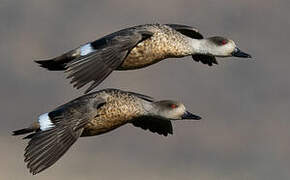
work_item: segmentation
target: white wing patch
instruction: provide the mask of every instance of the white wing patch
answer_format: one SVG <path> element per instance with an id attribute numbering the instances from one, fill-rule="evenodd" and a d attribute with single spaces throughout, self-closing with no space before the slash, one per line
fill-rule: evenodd
<path id="1" fill-rule="evenodd" d="M 84 56 L 94 51 L 94 50 L 90 43 L 89 43 L 87 44 L 86 44 L 80 47 L 80 55 L 83 56 Z"/>
<path id="2" fill-rule="evenodd" d="M 54 127 L 55 126 L 51 121 L 51 120 L 48 115 L 48 113 L 47 113 L 40 115 L 38 118 L 38 120 L 40 127 L 41 130 L 44 131 Z"/>

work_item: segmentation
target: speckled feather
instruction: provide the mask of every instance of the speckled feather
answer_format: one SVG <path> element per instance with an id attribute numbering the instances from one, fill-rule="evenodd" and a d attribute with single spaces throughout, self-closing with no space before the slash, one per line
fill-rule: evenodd
<path id="1" fill-rule="evenodd" d="M 136 69 L 145 67 L 151 65 L 160 61 L 167 58 L 174 57 L 181 57 L 186 56 L 191 54 L 191 51 L 189 43 L 188 38 L 170 27 L 166 25 L 156 24 L 149 24 L 141 26 L 154 34 L 151 37 L 139 43 L 133 48 L 125 59 L 123 63 L 117 70 L 121 70 Z"/>
<path id="2" fill-rule="evenodd" d="M 131 93 L 118 90 L 110 90 L 100 91 L 97 96 L 104 98 L 106 102 L 104 105 L 97 109 L 97 115 L 88 122 L 84 129 L 82 136 L 89 136 L 96 135 L 107 132 L 123 125 L 129 122 L 133 119 L 143 114 L 144 114 L 144 110 L 139 100 L 145 101 L 131 94 Z"/>

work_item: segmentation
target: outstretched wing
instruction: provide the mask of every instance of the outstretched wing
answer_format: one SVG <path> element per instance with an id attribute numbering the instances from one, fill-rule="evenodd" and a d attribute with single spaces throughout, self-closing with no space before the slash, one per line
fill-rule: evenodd
<path id="1" fill-rule="evenodd" d="M 203 37 L 201 33 L 199 33 L 197 29 L 193 27 L 185 25 L 175 24 L 165 24 L 168 26 L 174 29 L 184 35 L 190 37 L 194 39 L 203 39 Z"/>
<path id="2" fill-rule="evenodd" d="M 82 46 L 83 55 L 78 57 L 77 59 L 67 64 L 66 69 L 67 67 L 66 73 L 68 74 L 68 78 L 72 78 L 71 84 L 72 82 L 77 89 L 78 89 L 90 82 L 93 82 L 89 88 L 87 89 L 85 93 L 89 92 L 104 80 L 110 73 L 121 65 L 131 49 L 135 47 L 138 43 L 152 36 L 153 33 L 145 30 L 137 30 L 132 28 L 130 29 L 125 29 L 104 37 L 100 39 L 86 45 Z"/>
<path id="3" fill-rule="evenodd" d="M 157 134 L 162 135 L 166 136 L 169 134 L 173 134 L 173 130 L 172 125 L 170 120 L 163 119 L 149 116 L 143 116 L 131 122 L 135 127 L 139 127 L 145 130 L 149 129 L 148 130 L 154 133 L 159 133 Z"/>
<path id="4" fill-rule="evenodd" d="M 208 66 L 212 66 L 214 64 L 218 64 L 218 63 L 215 57 L 210 55 L 197 54 L 193 54 L 195 55 L 192 55 L 193 60 L 197 61 L 198 62 L 202 62 L 200 63 L 207 64 Z"/>
<path id="5" fill-rule="evenodd" d="M 49 122 L 50 123 L 49 128 L 40 130 L 35 133 L 28 136 L 28 138 L 31 138 L 25 150 L 25 161 L 31 173 L 36 174 L 46 169 L 54 164 L 57 160 L 61 158 L 64 154 L 74 143 L 78 139 L 82 133 L 84 125 L 87 124 L 92 115 L 91 111 L 87 105 L 88 99 L 77 99 L 56 109 L 48 114 Z M 95 104 L 105 102 L 102 100 L 96 100 L 93 107 L 99 107 Z"/>

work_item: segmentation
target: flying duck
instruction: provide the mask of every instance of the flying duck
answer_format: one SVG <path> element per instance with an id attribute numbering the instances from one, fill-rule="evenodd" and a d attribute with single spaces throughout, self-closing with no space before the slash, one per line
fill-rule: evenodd
<path id="1" fill-rule="evenodd" d="M 90 91 L 97 86 L 114 70 L 129 70 L 143 68 L 156 63 L 167 58 L 177 58 L 191 55 L 194 60 L 210 66 L 214 64 L 218 64 L 215 57 L 230 57 L 232 56 L 246 58 L 252 58 L 249 54 L 243 52 L 238 48 L 233 40 L 223 37 L 213 37 L 205 38 L 194 28 L 189 26 L 176 24 L 145 24 L 124 29 L 105 36 L 97 40 L 85 44 L 62 55 L 52 59 L 34 61 L 40 65 L 40 66 L 52 71 L 66 71 L 67 78 L 71 78 L 71 83 L 78 89 L 91 82 L 91 84 L 85 93 Z"/>
<path id="2" fill-rule="evenodd" d="M 92 136 L 98 135 L 109 132 L 119 127 L 128 123 L 143 129 L 166 136 L 169 134 L 173 134 L 173 130 L 171 120 L 182 120 L 187 119 L 198 120 L 202 118 L 189 112 L 182 103 L 176 101 L 168 100 L 156 101 L 151 97 L 133 92 L 129 92 L 116 89 L 105 89 L 85 95 L 84 95 L 63 105 L 58 107 L 52 111 L 39 116 L 37 121 L 27 128 L 13 131 L 13 135 L 30 134 L 23 139 L 30 139 L 25 151 L 25 161 L 32 174 L 36 174 L 50 167 L 74 144 L 79 137 Z"/>

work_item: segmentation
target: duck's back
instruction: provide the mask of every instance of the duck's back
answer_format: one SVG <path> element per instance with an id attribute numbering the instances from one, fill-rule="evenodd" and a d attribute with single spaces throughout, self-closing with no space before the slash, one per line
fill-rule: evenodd
<path id="1" fill-rule="evenodd" d="M 107 90 L 99 93 L 101 96 L 106 98 L 106 102 L 97 108 L 96 116 L 92 119 L 89 122 L 85 127 L 82 136 L 91 136 L 101 134 L 110 131 L 123 125 L 127 123 L 131 120 L 139 116 L 143 113 L 142 106 L 139 98 L 127 92 L 116 90 Z"/>
<path id="2" fill-rule="evenodd" d="M 144 28 L 149 31 L 154 33 L 151 37 L 141 42 L 134 47 L 129 53 L 122 64 L 117 70 L 122 70 L 135 69 L 142 68 L 158 62 L 164 59 L 172 57 L 181 57 L 189 55 L 191 52 L 190 46 L 188 44 L 188 38 L 170 27 L 166 25 L 154 24 L 147 24 L 149 25 L 144 25 L 133 27 L 137 29 Z"/>

